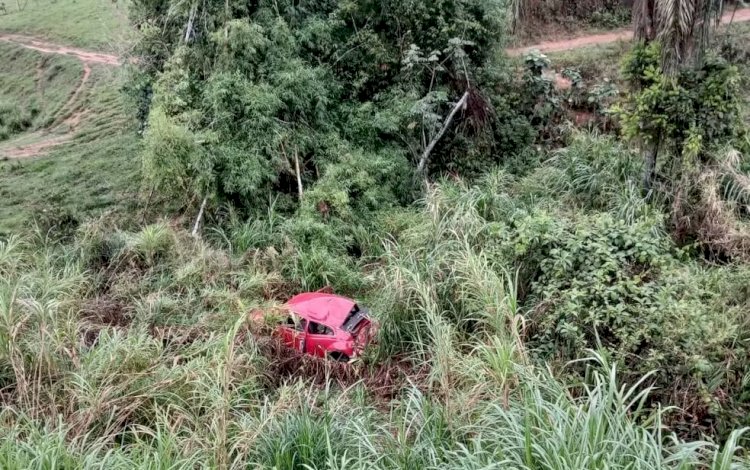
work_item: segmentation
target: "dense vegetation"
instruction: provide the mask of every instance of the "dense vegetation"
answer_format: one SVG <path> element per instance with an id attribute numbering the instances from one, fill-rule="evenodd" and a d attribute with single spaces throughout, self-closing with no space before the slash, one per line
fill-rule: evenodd
<path id="1" fill-rule="evenodd" d="M 514 62 L 501 52 L 508 17 L 505 2 L 484 0 L 191 2 L 135 0 L 130 13 L 139 30 L 128 93 L 142 122 L 142 186 L 130 188 L 147 195 L 139 212 L 90 218 L 68 211 L 37 217 L 36 228 L 0 239 L 0 465 L 4 468 L 565 468 L 747 468 L 750 418 L 750 197 L 746 90 L 750 53 L 746 42 L 727 40 L 688 63 L 668 66 L 660 43 L 634 44 L 615 84 L 570 67 L 562 72 L 571 85 L 561 90 L 550 75 L 550 59 L 536 53 Z M 270 339 L 266 326 L 248 321 L 249 311 L 277 306 L 293 294 L 328 286 L 371 307 L 381 326 L 376 346 L 351 365 L 301 357 Z M 572 125 L 578 115 L 587 115 L 587 130 Z"/>
<path id="2" fill-rule="evenodd" d="M 583 28 L 590 27 L 596 29 L 621 27 L 627 24 L 631 18 L 631 11 L 634 4 L 641 0 L 576 0 L 572 1 L 558 0 L 510 0 L 508 3 L 511 11 L 512 23 L 514 34 L 522 38 L 544 38 L 546 32 L 578 32 Z"/>

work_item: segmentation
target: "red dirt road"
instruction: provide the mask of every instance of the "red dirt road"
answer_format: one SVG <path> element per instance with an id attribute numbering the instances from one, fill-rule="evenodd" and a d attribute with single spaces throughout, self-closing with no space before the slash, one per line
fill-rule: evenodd
<path id="1" fill-rule="evenodd" d="M 514 56 L 518 56 L 523 54 L 532 50 L 538 50 L 544 53 L 566 51 L 585 47 L 612 43 L 620 41 L 628 41 L 633 38 L 633 34 L 632 30 L 626 29 L 605 33 L 586 36 L 564 40 L 544 42 L 539 44 L 521 47 L 517 48 L 507 49 L 508 54 Z M 750 21 L 750 10 L 749 8 L 726 12 L 722 18 L 722 23 L 725 24 Z"/>
<path id="2" fill-rule="evenodd" d="M 120 58 L 114 55 L 105 54 L 97 52 L 88 51 L 43 41 L 35 38 L 21 35 L 9 34 L 0 34 L 0 41 L 8 42 L 30 49 L 45 53 L 64 55 L 68 55 L 77 58 L 86 64 L 103 64 L 116 66 L 121 64 Z"/>

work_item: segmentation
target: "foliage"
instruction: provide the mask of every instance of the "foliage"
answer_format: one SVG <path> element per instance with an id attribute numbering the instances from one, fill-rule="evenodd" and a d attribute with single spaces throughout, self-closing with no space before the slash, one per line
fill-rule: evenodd
<path id="1" fill-rule="evenodd" d="M 724 5 L 724 0 L 636 0 L 633 5 L 636 40 L 657 41 L 662 45 L 660 63 L 664 71 L 671 74 L 679 70 L 701 65 L 703 58 L 714 32 L 720 21 Z"/>
<path id="2" fill-rule="evenodd" d="M 658 44 L 636 47 L 624 64 L 624 73 L 637 90 L 620 111 L 623 131 L 627 137 L 641 141 L 648 150 L 645 180 L 648 189 L 651 180 L 656 173 L 660 191 L 671 204 L 672 226 L 677 239 L 683 243 L 697 241 L 719 257 L 746 257 L 746 238 L 735 231 L 743 225 L 743 213 L 736 211 L 734 197 L 724 198 L 716 188 L 723 185 L 722 181 L 734 181 L 735 188 L 744 188 L 744 178 L 737 179 L 737 168 L 742 159 L 741 154 L 721 148 L 730 145 L 744 146 L 746 127 L 743 121 L 744 99 L 741 93 L 742 81 L 738 67 L 718 57 L 705 59 L 701 67 L 684 69 L 673 77 L 660 72 L 658 61 Z M 666 158 L 662 156 L 659 167 L 656 160 L 659 154 L 666 154 Z"/>
<path id="3" fill-rule="evenodd" d="M 683 468 L 717 463 L 716 469 L 742 464 L 738 454 L 742 432 L 734 433 L 724 448 L 706 442 L 685 442 L 665 434 L 662 423 L 667 413 L 644 406 L 653 390 L 646 386 L 650 376 L 622 383 L 616 368 L 601 356 L 590 361 L 590 384 L 578 383 L 573 390 L 560 384 L 548 371 L 528 363 L 520 340 L 505 321 L 495 324 L 496 329 L 464 336 L 446 335 L 452 323 L 438 318 L 443 314 L 428 302 L 418 328 L 427 334 L 417 346 L 429 352 L 422 377 L 417 370 L 386 400 L 377 393 L 384 380 L 368 378 L 366 367 L 346 366 L 355 377 L 341 387 L 326 379 L 317 386 L 314 376 L 306 376 L 306 366 L 297 368 L 287 383 L 272 374 L 286 360 L 266 349 L 262 337 L 253 335 L 246 320 L 247 308 L 262 302 L 275 277 L 259 270 L 261 263 L 212 249 L 182 232 L 157 223 L 137 233 L 112 231 L 103 225 L 87 224 L 67 246 L 16 238 L 0 243 L 0 339 L 8 346 L 0 354 L 0 380 L 14 386 L 3 398 L 0 461 L 4 468 L 44 468 L 47 465 L 149 468 L 161 465 L 188 469 L 197 466 L 302 468 L 470 468 L 494 466 L 581 468 L 588 458 L 614 467 Z M 506 301 L 485 296 L 503 284 L 480 284 L 481 293 L 459 287 L 452 292 L 463 304 L 445 302 L 445 319 L 460 317 L 459 310 L 481 312 L 482 308 L 510 308 Z M 453 221 L 467 220 L 464 206 L 455 212 L 434 200 L 440 207 L 423 215 L 446 229 Z M 471 262 L 457 268 L 452 282 L 465 282 L 467 287 L 479 279 L 463 275 L 487 275 L 493 271 L 469 270 Z M 376 377 L 397 377 L 387 363 L 378 367 Z M 432 197 L 461 197 L 461 191 Z M 391 295 L 385 284 L 377 295 Z M 440 235 L 450 248 L 450 234 Z M 448 293 L 443 287 L 434 292 L 440 296 Z"/>
<path id="4" fill-rule="evenodd" d="M 513 117 L 512 105 L 491 92 L 507 75 L 494 53 L 501 37 L 500 2 L 480 2 L 476 0 L 377 2 L 351 2 L 239 5 L 176 5 L 168 12 L 149 2 L 135 2 L 132 18 L 144 31 L 137 49 L 145 58 L 142 70 L 153 78 L 153 98 L 150 122 L 155 137 L 165 131 L 166 122 L 192 143 L 191 156 L 169 160 L 181 163 L 182 171 L 169 164 L 162 175 L 157 174 L 168 148 L 159 137 L 148 140 L 145 161 L 149 178 L 182 188 L 186 176 L 201 193 L 216 194 L 218 202 L 228 202 L 247 211 L 262 210 L 272 194 L 279 199 L 278 208 L 288 212 L 297 192 L 314 187 L 325 174 L 332 174 L 331 165 L 349 166 L 348 155 L 361 155 L 364 160 L 377 160 L 401 168 L 389 176 L 400 178 L 396 188 L 410 185 L 411 172 L 402 162 L 417 161 L 443 124 L 455 98 L 470 90 L 468 105 L 435 150 L 435 171 L 473 172 L 495 159 L 498 147 L 511 151 L 529 142 L 529 129 L 515 129 L 524 120 Z M 404 200 L 405 193 L 393 193 L 386 198 Z M 399 28 L 385 27 L 397 23 Z"/>
<path id="5" fill-rule="evenodd" d="M 624 134 L 630 138 L 639 138 L 658 146 L 663 144 L 670 150 L 674 149 L 675 158 L 694 158 L 700 154 L 703 148 L 711 143 L 736 136 L 740 125 L 741 108 L 740 81 L 737 67 L 730 64 L 719 58 L 707 59 L 701 68 L 684 70 L 674 77 L 661 73 L 657 60 L 659 48 L 657 42 L 647 46 L 637 46 L 624 62 L 624 76 L 640 89 L 625 106 L 622 116 Z"/>
<path id="6" fill-rule="evenodd" d="M 698 180 L 687 192 L 643 197 L 638 184 L 644 165 L 638 154 L 612 136 L 569 131 L 564 114 L 575 108 L 603 114 L 614 91 L 570 69 L 571 90 L 557 90 L 545 57 L 531 56 L 520 73 L 498 56 L 499 1 L 289 1 L 238 3 L 163 2 L 137 1 L 132 13 L 141 30 L 137 73 L 128 88 L 140 107 L 150 107 L 142 151 L 145 201 L 134 198 L 139 173 L 129 164 L 140 151 L 119 100 L 111 76 L 94 67 L 86 94 L 93 116 L 84 117 L 75 144 L 49 158 L 8 166 L 1 190 L 12 198 L 7 210 L 38 205 L 44 211 L 33 234 L 0 238 L 0 465 L 4 468 L 513 468 L 745 468 L 750 395 L 747 310 L 750 306 L 750 271 L 740 248 L 747 247 L 747 156 L 729 147 L 715 150 L 733 132 L 717 123 L 686 144 L 694 168 L 675 173 Z M 333 364 L 297 354 L 268 337 L 272 325 L 253 322 L 248 312 L 276 309 L 293 294 L 328 286 L 368 307 L 380 323 L 378 340 L 366 354 L 349 364 Z M 728 98 L 715 90 L 732 76 L 731 68 L 719 63 L 717 80 L 704 89 L 696 80 L 703 68 L 677 83 L 693 99 L 720 95 L 695 108 L 712 116 Z M 412 170 L 427 144 L 441 132 L 448 112 L 467 90 L 467 102 L 430 156 L 430 182 L 417 181 Z M 186 218 L 162 219 L 158 216 L 191 207 L 207 195 L 209 204 L 200 238 L 185 232 Z M 677 222 L 698 224 L 701 244 L 670 239 Z M 111 206 L 123 208 L 132 224 L 86 216 Z M 724 250 L 708 264 L 703 256 L 707 247 Z M 676 218 L 675 200 L 689 209 Z M 91 185 L 92 174 L 106 183 Z"/>
<path id="7" fill-rule="evenodd" d="M 550 1 L 528 0 L 512 0 L 511 5 L 511 18 L 514 31 L 517 35 L 536 37 L 542 31 L 553 26 L 558 27 L 562 26 L 565 30 L 572 31 L 579 30 L 583 27 L 608 28 L 615 28 L 623 26 L 630 20 L 629 2 L 624 2 L 620 0 L 580 0 L 568 1 L 554 0 Z"/>
<path id="8" fill-rule="evenodd" d="M 31 127 L 34 117 L 38 114 L 38 110 L 35 106 L 28 109 L 21 109 L 16 105 L 8 103 L 0 103 L 0 141 L 6 139 L 15 134 L 20 133 Z"/>

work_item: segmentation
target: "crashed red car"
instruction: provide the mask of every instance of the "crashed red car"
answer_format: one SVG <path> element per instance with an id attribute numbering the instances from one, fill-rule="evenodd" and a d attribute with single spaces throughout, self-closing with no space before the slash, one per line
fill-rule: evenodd
<path id="1" fill-rule="evenodd" d="M 346 362 L 360 355 L 373 339 L 376 325 L 366 309 L 360 307 L 354 300 L 326 292 L 311 292 L 296 295 L 285 304 L 283 311 L 283 317 L 275 332 L 287 346 L 310 355 Z"/>

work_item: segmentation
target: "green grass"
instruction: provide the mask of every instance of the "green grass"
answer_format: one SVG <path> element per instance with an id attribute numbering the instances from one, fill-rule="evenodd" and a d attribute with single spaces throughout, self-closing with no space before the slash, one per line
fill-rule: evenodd
<path id="1" fill-rule="evenodd" d="M 618 41 L 616 42 L 566 51 L 547 54 L 552 62 L 552 66 L 557 70 L 561 70 L 568 67 L 578 69 L 584 79 L 593 80 L 600 80 L 607 78 L 614 80 L 618 79 L 620 75 L 620 65 L 623 57 L 631 47 L 631 42 Z"/>
<path id="2" fill-rule="evenodd" d="M 0 43 L 0 82 L 0 141 L 5 140 L 22 131 L 39 129 L 50 125 L 77 88 L 83 74 L 83 68 L 79 61 L 68 57 L 37 54 L 6 43 Z"/>
<path id="3" fill-rule="evenodd" d="M 0 16 L 0 32 L 23 34 L 42 38 L 63 44 L 114 52 L 125 51 L 130 30 L 127 19 L 127 6 L 124 0 L 113 1 L 109 0 L 28 0 L 25 9 L 20 10 L 14 0 L 4 0 L 8 14 Z M 23 6 L 24 0 L 19 0 Z"/>
<path id="4" fill-rule="evenodd" d="M 721 450 L 709 442 L 687 442 L 673 437 L 663 425 L 668 412 L 646 406 L 651 375 L 626 382 L 606 358 L 590 353 L 588 382 L 561 383 L 545 367 L 532 364 L 519 333 L 514 294 L 518 285 L 498 277 L 479 242 L 489 227 L 475 206 L 485 206 L 499 217 L 507 208 L 503 200 L 489 201 L 501 193 L 439 183 L 428 193 L 419 213 L 422 221 L 409 229 L 373 273 L 380 280 L 370 293 L 395 307 L 414 309 L 413 318 L 393 319 L 387 310 L 373 309 L 383 322 L 407 322 L 423 336 L 413 336 L 415 350 L 427 353 L 410 355 L 411 364 L 393 368 L 386 362 L 333 367 L 268 348 L 268 341 L 245 320 L 249 308 L 268 304 L 263 295 L 278 281 L 272 262 L 223 251 L 162 222 L 135 232 L 114 231 L 99 223 L 84 224 L 68 246 L 35 237 L 0 240 L 0 343 L 0 380 L 7 388 L 0 417 L 0 469 L 90 468 L 129 469 L 133 468 L 420 469 L 643 469 L 742 468 L 737 430 Z M 470 335 L 457 331 L 473 323 Z M 391 386 L 394 396 L 379 395 Z M 314 382 L 316 367 L 323 381 Z"/>
<path id="5" fill-rule="evenodd" d="M 127 109 L 120 89 L 123 79 L 122 70 L 107 66 L 94 66 L 88 82 L 73 108 L 82 115 L 72 141 L 54 148 L 48 154 L 35 158 L 0 161 L 0 233 L 6 233 L 20 229 L 37 217 L 54 218 L 69 215 L 76 217 L 97 215 L 105 211 L 122 209 L 121 214 L 127 213 L 139 189 L 139 142 L 133 120 Z M 17 55 L 17 84 L 8 94 L 22 100 L 30 86 L 29 76 L 33 76 L 38 61 L 60 59 L 5 44 L 2 50 L 8 55 Z M 61 76 L 70 76 L 66 81 L 68 91 L 61 90 L 63 83 L 58 83 L 56 89 L 60 101 L 67 101 L 71 87 L 75 88 L 79 81 L 80 63 L 63 57 Z M 39 138 L 37 134 L 26 133 L 6 145 Z M 6 52 L 10 46 L 15 52 Z"/>

